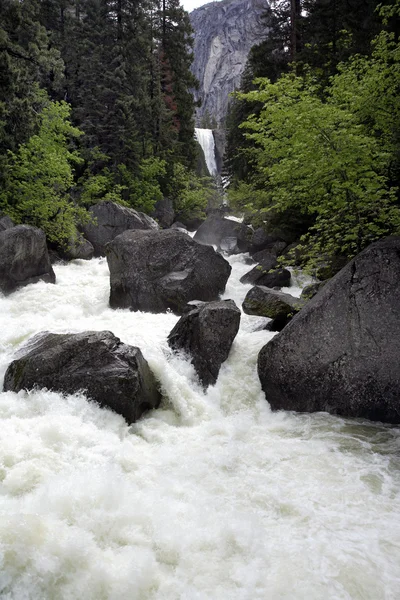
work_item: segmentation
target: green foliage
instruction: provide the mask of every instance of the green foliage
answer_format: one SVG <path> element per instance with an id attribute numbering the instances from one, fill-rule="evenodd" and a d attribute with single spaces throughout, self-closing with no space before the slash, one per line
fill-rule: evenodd
<path id="1" fill-rule="evenodd" d="M 173 203 L 177 216 L 177 220 L 189 218 L 191 219 L 195 218 L 204 217 L 206 208 L 212 201 L 215 196 L 216 192 L 209 177 L 199 177 L 186 167 L 179 163 L 174 164 L 173 176 L 168 191 L 168 195 L 173 199 Z"/>
<path id="2" fill-rule="evenodd" d="M 303 239 L 306 250 L 304 256 L 309 266 L 315 266 L 323 256 L 343 255 L 350 258 L 373 240 L 400 230 L 400 213 L 396 203 L 396 190 L 388 185 L 388 172 L 391 155 L 382 140 L 373 136 L 345 104 L 339 92 L 340 86 L 336 84 L 335 91 L 326 103 L 321 100 L 316 83 L 311 76 L 301 78 L 290 74 L 282 76 L 274 85 L 265 79 L 258 79 L 259 90 L 240 96 L 245 100 L 261 102 L 263 107 L 259 115 L 252 115 L 243 125 L 253 145 L 252 158 L 256 166 L 256 174 L 251 184 L 244 188 L 244 202 L 263 213 L 295 210 L 315 217 L 315 222 Z M 347 86 L 342 90 L 346 98 Z"/>
<path id="3" fill-rule="evenodd" d="M 163 196 L 160 183 L 166 172 L 166 165 L 165 161 L 157 158 L 149 158 L 141 160 L 138 176 L 134 176 L 130 173 L 125 165 L 119 165 L 119 172 L 125 193 L 125 197 L 128 204 L 132 207 L 143 212 L 150 213 L 154 210 L 154 206 L 157 201 L 161 200 Z"/>
<path id="4" fill-rule="evenodd" d="M 81 162 L 78 152 L 72 147 L 72 142 L 81 136 L 81 132 L 69 123 L 70 107 L 66 102 L 47 102 L 40 116 L 40 125 L 38 133 L 33 136 L 15 152 L 9 151 L 6 163 L 4 188 L 0 193 L 0 208 L 18 223 L 27 223 L 42 228 L 50 241 L 66 246 L 76 235 L 76 227 L 78 223 L 86 222 L 88 218 L 86 210 L 70 201 L 69 193 L 73 185 L 73 167 Z"/>

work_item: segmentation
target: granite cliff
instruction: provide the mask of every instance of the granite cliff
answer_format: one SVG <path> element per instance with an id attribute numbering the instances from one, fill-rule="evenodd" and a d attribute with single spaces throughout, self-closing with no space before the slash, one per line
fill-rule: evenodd
<path id="1" fill-rule="evenodd" d="M 201 107 L 197 109 L 197 122 L 199 126 L 203 125 L 204 118 L 207 114 L 212 121 L 219 125 L 223 122 L 226 115 L 229 101 L 229 94 L 239 87 L 242 73 L 246 64 L 248 54 L 252 46 L 262 41 L 267 36 L 268 32 L 266 21 L 261 17 L 270 9 L 267 0 L 223 0 L 218 2 L 212 2 L 192 11 L 190 17 L 194 32 L 194 61 L 192 67 L 192 71 L 200 83 L 200 88 L 195 94 L 196 100 L 200 99 L 203 103 Z"/>

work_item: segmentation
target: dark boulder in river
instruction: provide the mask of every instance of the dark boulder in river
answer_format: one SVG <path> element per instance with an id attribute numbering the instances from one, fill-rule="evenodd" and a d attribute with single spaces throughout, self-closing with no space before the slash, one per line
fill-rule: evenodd
<path id="1" fill-rule="evenodd" d="M 85 224 L 82 228 L 85 238 L 93 245 L 95 255 L 100 256 L 105 255 L 105 246 L 117 236 L 127 230 L 149 230 L 158 229 L 158 225 L 152 218 L 145 214 L 137 211 L 131 208 L 125 207 L 110 201 L 105 201 L 92 206 L 89 211 L 91 215 L 95 220 L 95 223 Z"/>
<path id="2" fill-rule="evenodd" d="M 282 327 L 287 323 L 289 318 L 298 312 L 302 307 L 305 301 L 302 301 L 298 298 L 282 292 L 262 286 L 255 286 L 249 290 L 243 302 L 242 308 L 246 314 L 267 317 L 278 321 L 275 324 L 282 323 Z"/>
<path id="3" fill-rule="evenodd" d="M 240 323 L 240 311 L 232 300 L 206 303 L 198 306 L 182 317 L 172 330 L 168 337 L 168 343 L 173 349 L 186 351 L 192 358 L 192 362 L 199 377 L 204 387 L 214 384 L 217 380 L 221 365 L 227 358 L 234 339 L 237 334 Z"/>
<path id="4" fill-rule="evenodd" d="M 173 205 L 173 201 L 165 196 L 164 198 L 156 202 L 152 216 L 159 224 L 163 228 L 169 228 L 173 224 L 175 217 L 175 211 Z"/>
<path id="5" fill-rule="evenodd" d="M 75 334 L 60 334 L 46 333 L 35 336 L 22 351 L 17 359 L 12 362 L 6 372 L 4 382 L 4 391 L 11 390 L 17 392 L 23 389 L 44 388 L 70 394 L 84 390 L 89 398 L 95 401 L 102 407 L 108 407 L 124 417 L 129 424 L 137 420 L 145 411 L 158 406 L 160 402 L 160 394 L 154 377 L 139 348 L 124 344 L 109 331 L 87 332 Z"/>
<path id="6" fill-rule="evenodd" d="M 208 245 L 216 245 L 217 247 L 225 249 L 229 253 L 248 252 L 250 247 L 250 242 L 253 232 L 251 228 L 244 224 L 228 218 L 224 218 L 218 215 L 212 215 L 205 220 L 200 226 L 196 232 L 194 239 L 201 244 Z"/>
<path id="7" fill-rule="evenodd" d="M 110 271 L 110 307 L 115 308 L 127 308 L 155 313 L 164 312 L 169 309 L 179 314 L 183 312 L 188 301 L 195 300 L 216 301 L 224 290 L 232 268 L 227 261 L 210 247 L 200 245 L 184 232 L 172 229 L 159 231 L 127 231 L 116 238 L 107 246 L 107 258 Z"/>
<path id="8" fill-rule="evenodd" d="M 59 249 L 59 253 L 61 258 L 68 260 L 82 259 L 83 260 L 89 260 L 93 257 L 94 253 L 94 247 L 89 241 L 84 238 L 82 234 L 78 234 L 76 238 L 70 240 L 67 248 Z"/>
<path id="9" fill-rule="evenodd" d="M 371 245 L 356 257 L 325 285 L 275 338 L 261 350 L 258 360 L 258 371 L 263 389 L 272 408 L 310 412 L 321 411 L 351 417 L 362 417 L 392 423 L 400 423 L 400 236 L 385 239 Z"/>
<path id="10" fill-rule="evenodd" d="M 46 242 L 46 236 L 42 230 L 28 225 L 19 225 L 14 227 L 0 231 L 0 291 L 7 294 L 12 292 L 20 287 L 40 281 L 51 283 L 55 283 L 55 275 L 51 265 Z"/>
<path id="11" fill-rule="evenodd" d="M 252 269 L 240 278 L 240 282 L 246 284 L 251 283 L 251 284 L 263 286 L 271 288 L 278 287 L 286 287 L 290 285 L 291 275 L 290 270 L 283 268 L 275 268 L 277 264 L 276 258 L 272 255 L 270 255 L 264 259 L 263 262 L 257 265 Z"/>

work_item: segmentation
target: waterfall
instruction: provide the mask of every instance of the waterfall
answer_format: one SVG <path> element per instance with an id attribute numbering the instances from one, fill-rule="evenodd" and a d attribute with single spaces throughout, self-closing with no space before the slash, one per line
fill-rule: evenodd
<path id="1" fill-rule="evenodd" d="M 213 133 L 212 129 L 195 128 L 195 137 L 198 142 L 203 150 L 207 167 L 209 172 L 212 177 L 216 176 L 218 172 L 217 169 L 215 154 L 215 145 Z"/>

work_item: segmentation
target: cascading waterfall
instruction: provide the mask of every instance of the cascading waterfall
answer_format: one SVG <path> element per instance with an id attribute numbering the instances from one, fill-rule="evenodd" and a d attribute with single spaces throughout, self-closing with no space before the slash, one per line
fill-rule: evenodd
<path id="1" fill-rule="evenodd" d="M 215 154 L 215 143 L 212 129 L 195 128 L 195 137 L 198 142 L 203 150 L 207 167 L 209 172 L 211 176 L 215 177 L 218 173 Z"/>
<path id="2" fill-rule="evenodd" d="M 66 395 L 44 390 L 0 393 L 0 597 L 6 600 L 65 598 L 132 600 L 260 600 L 297 599 L 373 600 L 397 598 L 400 587 L 399 429 L 361 420 L 349 420 L 325 414 L 272 413 L 262 393 L 256 372 L 257 351 L 275 335 L 262 329 L 265 319 L 243 315 L 241 327 L 216 384 L 204 394 L 186 357 L 172 354 L 165 339 L 177 320 L 174 314 L 153 314 L 109 309 L 109 274 L 105 258 L 56 265 L 57 285 L 36 283 L 0 299 L 0 380 L 20 345 L 38 331 L 110 330 L 125 342 L 139 346 L 159 380 L 165 397 L 163 405 L 129 428 L 121 417 L 86 400 L 84 394 Z M 233 270 L 224 295 L 240 305 L 249 287 L 238 282 L 249 267 L 243 255 L 229 257 Z M 301 288 L 289 288 L 298 296 Z"/>

